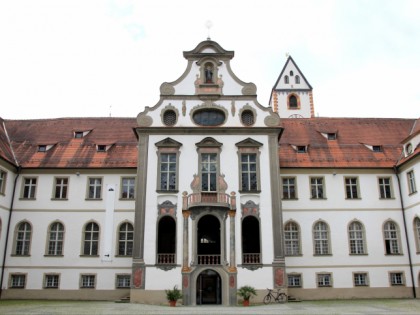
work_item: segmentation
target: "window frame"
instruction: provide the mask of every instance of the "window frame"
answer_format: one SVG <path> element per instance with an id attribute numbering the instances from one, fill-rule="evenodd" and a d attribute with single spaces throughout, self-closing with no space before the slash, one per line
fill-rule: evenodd
<path id="1" fill-rule="evenodd" d="M 91 273 L 82 273 L 84 274 L 80 274 L 79 287 L 81 289 L 94 289 L 96 288 L 97 274 Z M 93 277 L 93 284 L 90 283 L 92 282 L 91 280 L 87 281 L 90 282 L 86 285 L 84 285 L 84 279 L 85 277 L 90 279 Z"/>
<path id="2" fill-rule="evenodd" d="M 135 200 L 136 194 L 136 177 L 134 176 L 123 176 L 122 178 L 121 176 L 121 181 L 120 200 Z M 132 181 L 130 180 L 134 181 L 131 183 L 125 183 L 125 181 Z M 133 190 L 132 197 L 131 195 L 131 187 Z M 124 194 L 127 194 L 127 197 L 124 197 Z"/>
<path id="3" fill-rule="evenodd" d="M 349 251 L 349 255 L 368 255 L 367 248 L 366 235 L 365 228 L 363 224 L 363 223 L 358 220 L 352 220 L 348 225 L 347 229 L 348 239 Z M 360 229 L 351 229 L 353 224 L 358 224 L 360 227 Z M 360 233 L 362 235 L 360 236 L 353 236 L 351 235 L 356 233 Z M 360 250 L 360 246 L 362 250 L 361 252 Z"/>
<path id="4" fill-rule="evenodd" d="M 117 231 L 117 235 L 118 245 L 116 249 L 117 251 L 116 256 L 121 257 L 132 257 L 133 255 L 134 243 L 134 226 L 131 222 L 127 221 L 123 221 L 118 227 Z M 122 230 L 123 226 L 131 226 L 131 230 L 124 229 L 126 230 Z M 125 239 L 121 239 L 121 234 L 122 232 L 125 237 Z M 131 234 L 131 239 L 127 239 L 129 234 Z M 121 251 L 121 244 L 123 244 L 123 251 Z M 129 244 L 131 244 L 131 249 L 129 245 Z M 131 253 L 128 252 L 131 250 Z"/>
<path id="5" fill-rule="evenodd" d="M 408 190 L 408 194 L 411 195 L 417 192 L 415 177 L 414 170 L 409 170 L 411 171 L 407 171 L 407 180 Z"/>
<path id="6" fill-rule="evenodd" d="M 301 108 L 301 101 L 299 95 L 298 95 L 295 93 L 291 93 L 287 95 L 287 109 L 290 110 L 300 110 Z M 296 100 L 296 104 L 291 104 L 291 99 L 293 96 Z"/>
<path id="7" fill-rule="evenodd" d="M 5 195 L 7 180 L 7 171 L 1 168 L 0 169 L 0 195 Z"/>
<path id="8" fill-rule="evenodd" d="M 284 225 L 284 255 L 287 256 L 301 256 L 302 254 L 301 239 L 301 231 L 300 227 L 298 223 L 292 220 L 288 220 Z M 296 227 L 296 230 L 292 230 L 288 229 L 288 226 L 292 226 Z M 296 237 L 292 237 L 293 235 L 298 236 Z M 289 239 L 287 235 L 291 236 Z M 287 245 L 290 244 L 290 246 Z M 289 247 L 290 251 L 288 249 Z"/>
<path id="9" fill-rule="evenodd" d="M 25 220 L 24 221 L 18 222 L 15 227 L 15 232 L 13 246 L 13 255 L 11 256 L 30 256 L 31 254 L 31 242 L 33 231 L 31 223 Z M 25 226 L 29 226 L 29 231 L 28 229 L 22 230 L 20 230 L 20 227 L 25 224 Z M 19 237 L 20 233 L 24 233 L 24 237 L 23 239 Z M 27 234 L 29 234 L 29 237 L 27 237 Z M 20 242 L 23 242 L 21 246 Z"/>
<path id="10" fill-rule="evenodd" d="M 357 200 L 361 199 L 360 192 L 359 181 L 359 177 L 357 176 L 345 176 L 344 178 L 345 198 L 347 200 Z M 348 181 L 353 181 L 354 179 L 355 183 L 351 182 L 348 183 Z M 356 189 L 354 192 L 354 188 Z"/>
<path id="11" fill-rule="evenodd" d="M 325 188 L 325 177 L 321 176 L 311 176 L 309 177 L 310 193 L 310 199 L 313 200 L 324 200 L 326 199 Z M 321 184 L 311 182 L 314 180 L 321 180 Z M 319 188 L 320 186 L 322 191 L 321 194 L 322 196 L 319 197 Z M 314 187 L 316 191 L 315 192 L 315 197 L 314 194 Z"/>
<path id="12" fill-rule="evenodd" d="M 406 284 L 405 273 L 402 271 L 390 271 L 388 272 L 389 276 L 389 282 L 390 286 L 405 286 Z M 399 276 L 400 281 L 401 279 L 400 283 L 398 283 L 395 281 L 397 276 Z"/>
<path id="13" fill-rule="evenodd" d="M 288 273 L 287 276 L 287 283 L 289 288 L 302 288 L 303 286 L 302 279 L 302 274 L 298 273 Z M 298 285 L 294 280 L 292 284 L 291 282 L 290 279 L 298 280 Z"/>
<path id="14" fill-rule="evenodd" d="M 115 289 L 130 289 L 131 287 L 131 282 L 132 284 L 131 278 L 131 274 L 126 274 L 126 273 L 124 274 L 116 274 L 115 277 Z M 129 280 L 129 281 L 128 285 L 122 285 L 124 286 L 119 285 L 120 281 L 119 282 L 120 278 L 128 278 Z M 124 281 L 123 281 L 124 283 L 126 282 Z"/>
<path id="15" fill-rule="evenodd" d="M 355 271 L 357 272 L 352 272 L 353 286 L 356 287 L 369 287 L 370 285 L 369 276 L 368 272 L 362 271 Z M 363 281 L 359 281 L 362 279 L 363 279 Z"/>
<path id="16" fill-rule="evenodd" d="M 87 185 L 86 200 L 102 200 L 103 186 L 103 177 L 93 176 L 89 176 L 87 179 Z M 99 188 L 99 196 L 95 196 L 97 195 L 97 191 Z M 95 182 L 98 181 L 101 183 L 99 185 Z M 91 186 L 93 188 L 92 195 L 91 192 Z M 96 181 L 93 183 L 91 183 L 92 180 Z"/>
<path id="17" fill-rule="evenodd" d="M 316 287 L 319 288 L 333 287 L 333 277 L 331 272 L 318 272 L 320 273 L 316 273 Z M 328 284 L 325 284 L 325 279 L 327 279 L 328 277 Z M 322 284 L 321 282 L 322 279 Z"/>
<path id="18" fill-rule="evenodd" d="M 99 256 L 100 248 L 100 227 L 98 223 L 94 221 L 88 221 L 84 226 L 82 232 L 82 243 L 81 256 L 86 257 L 97 257 Z M 87 232 L 91 234 L 91 236 L 97 235 L 96 239 L 86 239 Z M 97 231 L 92 229 L 88 231 L 86 230 L 91 223 L 92 227 L 97 226 Z M 90 245 L 89 246 L 89 253 L 86 252 L 86 245 L 87 241 Z M 94 245 L 94 244 L 96 244 L 96 251 Z"/>
<path id="19" fill-rule="evenodd" d="M 179 168 L 180 150 L 182 143 L 176 141 L 170 138 L 166 138 L 154 144 L 157 148 L 157 178 L 156 183 L 157 181 L 156 191 L 159 193 L 177 193 L 179 190 Z M 170 190 L 170 178 L 167 178 L 167 183 L 166 188 L 161 185 L 163 185 L 162 180 L 162 154 L 175 154 L 175 171 L 173 171 L 175 178 L 174 188 Z"/>
<path id="20" fill-rule="evenodd" d="M 389 176 L 380 176 L 382 177 L 378 177 L 378 183 L 379 195 L 379 199 L 394 199 L 393 187 L 392 182 L 392 178 Z M 389 183 L 385 183 L 386 179 L 388 182 Z"/>
<path id="21" fill-rule="evenodd" d="M 24 289 L 26 288 L 27 280 L 27 273 L 10 273 L 9 276 L 9 289 Z M 15 277 L 21 279 L 23 279 L 23 285 L 20 285 L 14 284 L 14 279 Z M 21 282 L 20 280 L 19 282 Z"/>
<path id="22" fill-rule="evenodd" d="M 415 240 L 416 246 L 416 250 L 417 254 L 420 254 L 420 218 L 416 216 L 413 220 L 413 229 Z"/>
<path id="23" fill-rule="evenodd" d="M 43 289 L 59 289 L 60 287 L 60 278 L 61 278 L 59 273 L 45 273 L 43 279 Z M 55 277 L 57 278 L 56 285 L 54 285 L 56 283 L 53 283 L 53 285 L 50 285 L 48 283 L 48 278 L 50 277 Z"/>
<path id="24" fill-rule="evenodd" d="M 295 176 L 282 176 L 281 178 L 282 200 L 296 200 L 298 199 L 297 192 L 297 177 Z M 293 184 L 290 183 L 290 180 L 293 180 Z M 287 197 L 285 199 L 285 193 L 287 193 Z M 285 192 L 285 188 L 287 188 L 286 190 Z"/>
<path id="25" fill-rule="evenodd" d="M 38 177 L 36 176 L 27 176 L 23 177 L 22 182 L 21 196 L 20 200 L 35 200 L 36 198 L 37 189 L 38 181 Z"/>
<path id="26" fill-rule="evenodd" d="M 58 177 L 54 177 L 54 182 L 52 196 L 51 200 L 68 200 L 69 186 L 70 179 L 67 175 L 66 177 L 56 176 Z M 58 183 L 59 180 L 63 180 L 67 182 L 64 183 Z M 57 189 L 59 190 L 58 197 L 57 196 Z"/>
<path id="27" fill-rule="evenodd" d="M 332 255 L 331 248 L 331 237 L 330 228 L 328 224 L 324 221 L 322 220 L 317 220 L 313 225 L 312 229 L 313 247 L 313 255 L 316 256 L 327 256 Z M 325 225 L 326 229 L 320 230 L 322 229 L 316 229 L 318 225 L 320 225 L 321 224 Z M 322 237 L 322 238 L 316 235 L 320 233 L 326 233 L 326 237 Z M 327 247 L 327 249 L 325 252 L 325 247 Z"/>
<path id="28" fill-rule="evenodd" d="M 385 221 L 382 228 L 383 234 L 384 245 L 385 253 L 386 256 L 401 255 L 403 255 L 401 240 L 401 235 L 399 225 L 394 220 L 388 219 L 390 220 Z M 387 226 L 389 224 L 394 224 L 395 228 L 396 229 L 388 229 Z M 396 235 L 394 236 L 388 236 L 386 235 L 390 233 L 394 233 Z M 395 250 L 395 246 L 397 250 L 396 252 Z"/>
<path id="29" fill-rule="evenodd" d="M 64 244 L 65 228 L 63 223 L 59 221 L 54 221 L 48 226 L 47 233 L 47 240 L 45 256 L 63 256 L 64 250 Z M 61 226 L 63 230 L 58 230 L 52 231 L 52 229 L 54 225 Z M 53 232 L 55 235 L 55 239 L 51 239 L 51 236 Z M 53 249 L 51 252 L 51 245 L 53 245 Z M 61 240 L 60 237 L 60 233 L 61 235 Z"/>

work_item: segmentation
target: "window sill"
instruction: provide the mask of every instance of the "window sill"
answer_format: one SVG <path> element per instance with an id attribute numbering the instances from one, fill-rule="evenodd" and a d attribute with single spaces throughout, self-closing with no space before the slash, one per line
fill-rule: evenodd
<path id="1" fill-rule="evenodd" d="M 86 255 L 82 254 L 78 257 L 93 258 L 97 258 L 101 256 L 97 255 Z"/>
<path id="2" fill-rule="evenodd" d="M 179 190 L 156 190 L 157 193 L 162 194 L 166 193 L 169 194 L 175 194 L 179 192 Z"/>
<path id="3" fill-rule="evenodd" d="M 288 199 L 283 198 L 280 200 L 285 201 L 296 201 L 299 199 L 297 198 L 286 198 Z"/>
<path id="4" fill-rule="evenodd" d="M 57 255 L 49 254 L 45 254 L 44 257 L 55 257 L 60 258 L 65 256 L 63 254 Z"/>
<path id="5" fill-rule="evenodd" d="M 28 198 L 22 197 L 18 199 L 21 201 L 33 201 L 37 199 L 35 198 Z"/>
<path id="6" fill-rule="evenodd" d="M 318 200 L 323 201 L 327 200 L 327 198 L 310 198 L 311 201 L 315 201 Z"/>
<path id="7" fill-rule="evenodd" d="M 51 198 L 51 201 L 68 201 L 68 198 Z"/>
<path id="8" fill-rule="evenodd" d="M 27 254 L 25 255 L 15 254 L 11 254 L 11 257 L 31 257 L 31 255 Z"/>
<path id="9" fill-rule="evenodd" d="M 333 256 L 333 255 L 329 253 L 330 254 L 315 254 L 312 256 L 318 257 L 322 257 L 327 256 L 328 257 Z"/>
<path id="10" fill-rule="evenodd" d="M 244 194 L 260 194 L 261 192 L 261 190 L 239 190 L 239 193 Z"/>
<path id="11" fill-rule="evenodd" d="M 385 253 L 385 256 L 402 256 L 405 254 L 401 253 Z"/>
<path id="12" fill-rule="evenodd" d="M 135 200 L 134 196 L 133 198 L 119 198 L 120 201 L 135 201 Z"/>
<path id="13" fill-rule="evenodd" d="M 349 253 L 350 256 L 368 256 L 368 253 Z"/>
<path id="14" fill-rule="evenodd" d="M 85 201 L 102 201 L 102 198 L 85 198 Z"/>

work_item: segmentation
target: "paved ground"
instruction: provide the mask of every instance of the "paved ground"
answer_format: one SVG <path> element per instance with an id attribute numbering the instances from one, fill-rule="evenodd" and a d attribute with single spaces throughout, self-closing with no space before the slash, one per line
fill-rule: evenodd
<path id="1" fill-rule="evenodd" d="M 135 315 L 140 315 L 144 314 L 151 315 L 205 315 L 203 314 L 228 315 L 244 314 L 263 315 L 296 314 L 327 315 L 331 314 L 366 315 L 374 315 L 391 314 L 395 315 L 416 314 L 420 314 L 420 299 L 402 299 L 393 300 L 386 299 L 382 300 L 366 300 L 291 302 L 285 304 L 253 305 L 246 307 L 239 306 L 235 307 L 207 306 L 194 307 L 180 306 L 175 307 L 147 305 L 142 304 L 105 302 L 37 301 L 0 301 L 0 315 Z"/>

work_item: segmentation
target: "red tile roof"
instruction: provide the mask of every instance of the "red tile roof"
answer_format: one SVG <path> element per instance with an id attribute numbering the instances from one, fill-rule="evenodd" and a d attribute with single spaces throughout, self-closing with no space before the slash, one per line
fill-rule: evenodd
<path id="1" fill-rule="evenodd" d="M 307 119 L 285 119 L 280 122 L 284 130 L 279 142 L 279 160 L 281 168 L 391 168 L 400 160 L 403 146 L 402 141 L 418 130 L 415 126 L 416 119 L 333 118 L 311 118 Z M 5 120 L 4 124 L 9 135 L 11 145 L 20 167 L 29 168 L 137 168 L 137 138 L 134 130 L 137 126 L 136 118 L 62 118 L 60 119 L 25 120 Z M 7 140 L 5 131 L 2 124 L 0 130 L 0 157 L 13 163 L 13 155 Z M 74 139 L 74 131 L 90 131 L 83 139 Z M 321 133 L 337 133 L 337 140 L 327 140 Z M 48 152 L 38 152 L 38 145 L 54 145 Z M 308 146 L 308 153 L 298 153 L 293 146 Z M 107 152 L 97 152 L 97 145 L 111 145 Z M 380 146 L 382 152 L 374 152 L 366 146 Z"/>
<path id="2" fill-rule="evenodd" d="M 279 152 L 280 168 L 381 168 L 394 167 L 401 155 L 403 146 L 400 142 L 409 135 L 416 120 L 412 119 L 361 118 L 310 118 L 308 119 L 284 119 L 281 123 L 284 130 L 280 140 Z M 308 153 L 297 153 L 291 145 L 308 145 Z M 337 132 L 337 140 L 328 140 L 320 133 L 332 133 Z M 366 146 L 381 146 L 381 152 L 374 152 Z"/>
<path id="3" fill-rule="evenodd" d="M 137 168 L 137 140 L 134 129 L 137 125 L 135 118 L 62 118 L 60 119 L 22 120 L 6 120 L 5 125 L 9 134 L 11 144 L 20 166 L 28 168 Z M 74 139 L 74 131 L 90 131 L 83 139 Z M 113 144 L 107 152 L 97 152 L 97 145 L 108 145 Z M 38 145 L 54 145 L 51 149 L 45 152 L 38 152 Z"/>

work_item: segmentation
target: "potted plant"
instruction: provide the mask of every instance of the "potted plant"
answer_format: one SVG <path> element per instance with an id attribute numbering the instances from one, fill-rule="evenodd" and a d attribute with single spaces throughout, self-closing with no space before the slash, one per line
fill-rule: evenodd
<path id="1" fill-rule="evenodd" d="M 237 294 L 239 296 L 242 298 L 243 298 L 243 306 L 249 306 L 249 303 L 251 296 L 256 296 L 257 294 L 255 288 L 254 288 L 250 286 L 243 286 L 238 289 Z"/>
<path id="2" fill-rule="evenodd" d="M 178 299 L 182 298 L 182 292 L 178 289 L 176 285 L 172 288 L 174 289 L 166 290 L 165 289 L 167 299 L 169 302 L 170 306 L 175 306 Z"/>

